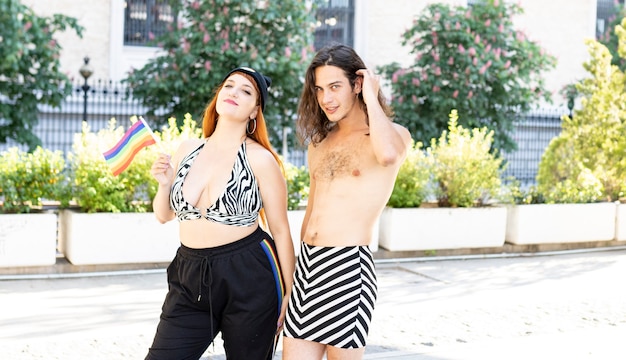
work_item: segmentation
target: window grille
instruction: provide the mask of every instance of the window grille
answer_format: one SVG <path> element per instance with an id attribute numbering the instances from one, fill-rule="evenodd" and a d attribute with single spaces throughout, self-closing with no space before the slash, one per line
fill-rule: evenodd
<path id="1" fill-rule="evenodd" d="M 602 36 L 606 36 L 609 24 L 611 23 L 612 19 L 616 14 L 616 8 L 618 5 L 624 5 L 624 0 L 597 0 L 596 30 L 596 39 L 601 39 Z"/>
<path id="2" fill-rule="evenodd" d="M 126 0 L 125 5 L 124 38 L 124 45 L 133 46 L 152 46 L 148 43 L 156 37 L 161 35 L 168 31 L 168 27 L 175 25 L 175 16 L 167 0 Z"/>
<path id="3" fill-rule="evenodd" d="M 354 0 L 315 0 L 316 10 L 316 26 L 314 34 L 314 47 L 317 50 L 328 44 L 335 42 L 347 45 L 352 47 L 354 42 Z"/>

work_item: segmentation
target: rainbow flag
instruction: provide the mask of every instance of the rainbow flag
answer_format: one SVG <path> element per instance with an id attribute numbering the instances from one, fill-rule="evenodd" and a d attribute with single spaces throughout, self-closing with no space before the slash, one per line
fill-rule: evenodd
<path id="1" fill-rule="evenodd" d="M 139 118 L 126 132 L 124 135 L 115 146 L 103 154 L 106 161 L 111 168 L 114 175 L 117 176 L 128 167 L 138 152 L 143 148 L 156 143 L 156 140 L 149 126 L 145 123 L 143 119 Z"/>

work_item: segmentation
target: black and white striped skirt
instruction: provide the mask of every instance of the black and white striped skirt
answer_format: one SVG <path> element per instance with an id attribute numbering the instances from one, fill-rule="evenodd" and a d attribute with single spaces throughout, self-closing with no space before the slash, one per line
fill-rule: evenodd
<path id="1" fill-rule="evenodd" d="M 342 348 L 359 348 L 365 346 L 377 295 L 376 275 L 371 250 L 366 246 L 340 247 L 330 247 L 312 246 L 302 242 L 300 255 L 297 263 L 293 288 L 286 316 L 284 331 L 285 336 L 298 339 L 302 339 Z"/>

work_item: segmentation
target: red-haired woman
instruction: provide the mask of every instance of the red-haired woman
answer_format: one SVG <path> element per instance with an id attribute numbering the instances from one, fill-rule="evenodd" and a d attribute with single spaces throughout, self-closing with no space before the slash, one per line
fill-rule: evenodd
<path id="1" fill-rule="evenodd" d="M 203 138 L 184 141 L 173 156 L 161 154 L 150 169 L 160 186 L 152 204 L 156 217 L 162 223 L 178 218 L 181 245 L 167 271 L 169 291 L 165 299 L 155 337 L 146 359 L 199 359 L 218 333 L 222 333 L 227 359 L 270 359 L 273 355 L 275 337 L 281 330 L 293 279 L 295 257 L 287 216 L 287 192 L 280 159 L 270 144 L 263 113 L 268 97 L 269 78 L 251 68 L 239 67 L 228 73 L 204 112 Z"/>

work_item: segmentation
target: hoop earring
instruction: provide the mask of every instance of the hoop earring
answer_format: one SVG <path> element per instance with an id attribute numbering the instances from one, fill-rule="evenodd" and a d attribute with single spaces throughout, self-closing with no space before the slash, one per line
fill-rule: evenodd
<path id="1" fill-rule="evenodd" d="M 250 135 L 251 135 L 255 132 L 257 127 L 257 123 L 256 118 L 254 118 L 249 121 L 246 128 L 246 132 Z M 252 130 L 251 131 L 249 126 L 252 121 L 254 126 Z"/>

